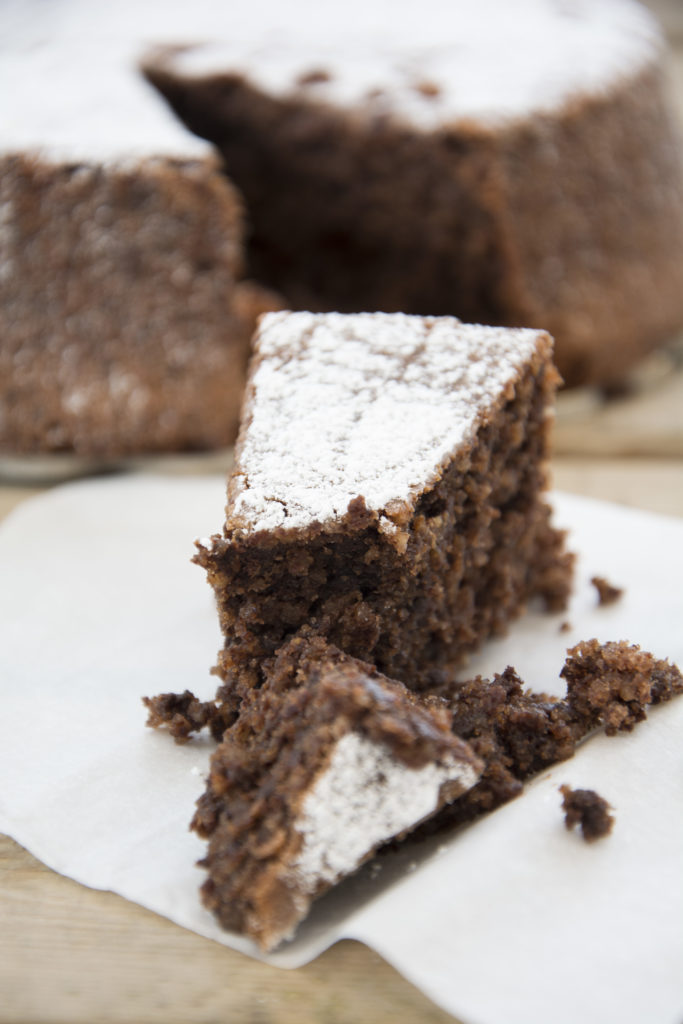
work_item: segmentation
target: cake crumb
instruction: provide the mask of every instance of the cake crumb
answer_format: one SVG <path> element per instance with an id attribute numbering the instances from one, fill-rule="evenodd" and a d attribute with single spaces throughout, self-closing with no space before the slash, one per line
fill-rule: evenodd
<path id="1" fill-rule="evenodd" d="M 429 80 L 421 80 L 415 84 L 414 89 L 421 95 L 427 98 L 435 98 L 439 96 L 442 91 L 440 86 L 434 82 Z"/>
<path id="2" fill-rule="evenodd" d="M 302 74 L 297 78 L 297 85 L 304 87 L 311 85 L 322 84 L 331 81 L 332 77 L 329 71 L 321 68 L 316 68 Z"/>
<path id="3" fill-rule="evenodd" d="M 566 620 L 560 624 L 559 629 L 559 633 L 566 633 L 572 630 L 571 623 Z"/>
<path id="4" fill-rule="evenodd" d="M 562 785 L 559 790 L 563 795 L 562 807 L 565 812 L 565 825 L 568 830 L 572 830 L 576 825 L 580 826 L 583 839 L 589 842 L 605 837 L 611 833 L 614 822 L 614 816 L 610 813 L 612 809 L 607 801 L 592 790 L 586 789 L 573 789 L 567 785 Z"/>
<path id="5" fill-rule="evenodd" d="M 603 577 L 597 576 L 593 576 L 590 581 L 597 591 L 598 595 L 598 602 L 599 606 L 604 606 L 612 604 L 619 600 L 622 596 L 624 592 L 623 588 L 620 588 L 613 585 Z"/>
<path id="6" fill-rule="evenodd" d="M 207 726 L 217 742 L 234 719 L 234 714 L 215 701 L 204 702 L 197 699 L 191 691 L 185 690 L 182 694 L 172 693 L 163 693 L 153 697 L 143 697 L 142 700 L 149 712 L 147 723 L 149 727 L 166 729 L 178 744 L 186 743 L 194 732 L 198 732 Z"/>

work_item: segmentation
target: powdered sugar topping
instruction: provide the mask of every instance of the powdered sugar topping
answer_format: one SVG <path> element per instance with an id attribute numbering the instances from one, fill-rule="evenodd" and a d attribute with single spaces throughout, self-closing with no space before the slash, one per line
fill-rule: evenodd
<path id="1" fill-rule="evenodd" d="M 2 149 L 39 148 L 60 159 L 122 159 L 151 153 L 199 156 L 207 150 L 178 123 L 137 73 L 139 56 L 160 44 L 202 44 L 175 56 L 174 63 L 188 74 L 229 70 L 243 73 L 262 88 L 277 94 L 307 93 L 315 100 L 367 110 L 372 116 L 393 113 L 425 129 L 466 118 L 493 122 L 553 108 L 575 96 L 606 89 L 656 59 L 662 45 L 659 31 L 649 12 L 635 0 L 439 0 L 346 0 L 343 4 L 255 0 L 237 9 L 221 0 L 144 0 L 118 0 L 110 5 L 77 0 L 46 3 L 35 0 L 4 0 L 0 12 L 0 94 L 7 98 L 3 115 Z"/>
<path id="2" fill-rule="evenodd" d="M 417 5 L 410 0 L 348 0 L 342 5 L 273 5 L 263 1 L 252 4 L 229 32 L 212 32 L 210 43 L 174 57 L 177 68 L 188 75 L 227 70 L 242 74 L 268 93 L 288 95 L 305 93 L 313 100 L 366 111 L 371 116 L 393 114 L 425 130 L 463 119 L 475 119 L 487 123 L 527 116 L 530 112 L 551 110 L 576 97 L 611 88 L 619 79 L 637 72 L 660 53 L 660 34 L 648 10 L 632 0 L 459 0 L 425 0 Z"/>
<path id="3" fill-rule="evenodd" d="M 356 869 L 367 855 L 379 845 L 413 827 L 439 807 L 441 787 L 448 782 L 460 782 L 462 793 L 475 784 L 478 775 L 472 765 L 451 755 L 440 762 L 431 762 L 420 768 L 412 769 L 396 760 L 384 745 L 375 743 L 360 733 L 349 732 L 338 741 L 326 767 L 304 799 L 295 827 L 303 839 L 302 846 L 292 870 L 298 884 L 313 893 L 319 882 L 333 883 Z"/>
<path id="4" fill-rule="evenodd" d="M 441 467 L 475 432 L 483 416 L 512 393 L 513 382 L 537 348 L 541 334 L 534 330 L 494 328 L 462 324 L 452 317 L 426 318 L 401 314 L 272 313 L 263 317 L 255 351 L 261 356 L 251 382 L 251 416 L 243 438 L 238 469 L 232 481 L 228 523 L 237 529 L 303 528 L 315 520 L 323 523 L 343 517 L 351 501 L 361 496 L 368 508 L 379 513 L 381 530 L 395 532 L 406 509 L 438 475 Z"/>

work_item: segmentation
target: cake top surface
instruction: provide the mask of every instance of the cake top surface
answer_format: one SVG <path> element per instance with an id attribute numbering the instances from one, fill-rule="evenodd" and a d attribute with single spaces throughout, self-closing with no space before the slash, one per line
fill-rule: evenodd
<path id="1" fill-rule="evenodd" d="M 256 0 L 226 32 L 220 26 L 201 40 L 203 23 L 212 21 L 206 12 L 197 22 L 191 40 L 207 43 L 171 55 L 171 67 L 190 76 L 225 70 L 241 74 L 269 93 L 300 96 L 337 106 L 361 109 L 371 116 L 393 115 L 424 129 L 471 119 L 489 125 L 562 106 L 566 101 L 610 89 L 616 82 L 637 72 L 657 56 L 662 41 L 652 16 L 634 0 L 479 0 L 424 1 L 418 4 L 404 0 L 350 0 L 342 5 L 295 3 L 280 6 Z"/>
<path id="2" fill-rule="evenodd" d="M 172 155 L 200 155 L 206 148 L 179 124 L 135 69 L 141 55 L 160 45 L 187 46 L 167 55 L 174 69 L 190 74 L 230 70 L 244 75 L 266 90 L 364 110 L 371 116 L 394 114 L 423 129 L 473 118 L 485 124 L 522 116 L 537 110 L 552 110 L 571 98 L 606 89 L 654 60 L 662 43 L 654 19 L 636 0 L 451 0 L 421 0 L 348 0 L 343 4 L 257 0 L 236 9 L 220 0 L 123 0 L 104 5 L 87 0 L 5 0 L 0 7 L 0 95 L 4 97 L 2 149 L 42 148 L 68 158 L 110 158 L 155 152 Z"/>
<path id="3" fill-rule="evenodd" d="M 212 154 L 210 146 L 187 131 L 136 68 L 136 55 L 140 44 L 125 35 L 106 37 L 99 33 L 69 27 L 68 11 L 79 5 L 52 0 L 48 5 L 31 0 L 22 4 L 8 0 L 0 6 L 0 92 L 3 108 L 0 147 L 4 152 L 35 151 L 48 158 L 67 162 L 132 162 L 149 155 L 185 159 L 201 159 Z M 92 4 L 93 9 L 102 10 L 104 5 Z"/>
<path id="4" fill-rule="evenodd" d="M 238 444 L 238 460 L 230 485 L 226 527 L 235 530 L 303 529 L 315 521 L 325 524 L 342 519 L 352 501 L 361 495 L 368 509 L 379 514 L 380 528 L 390 534 L 397 532 L 406 510 L 438 476 L 449 458 L 474 435 L 482 420 L 510 395 L 522 368 L 549 339 L 542 331 L 465 325 L 450 317 L 424 318 L 402 314 L 322 314 L 277 312 L 262 317 L 245 408 L 248 414 Z"/>

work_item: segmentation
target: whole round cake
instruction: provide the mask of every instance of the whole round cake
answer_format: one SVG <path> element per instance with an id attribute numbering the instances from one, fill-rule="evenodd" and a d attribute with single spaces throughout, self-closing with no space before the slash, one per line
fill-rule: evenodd
<path id="1" fill-rule="evenodd" d="M 158 51 L 147 58 L 145 71 L 190 127 L 219 146 L 230 175 L 244 195 L 251 225 L 249 254 L 254 275 L 280 289 L 295 308 L 454 314 L 469 322 L 546 328 L 555 337 L 557 362 L 566 384 L 618 385 L 633 364 L 683 323 L 683 178 L 678 141 L 664 98 L 661 72 L 662 40 L 650 13 L 633 0 L 522 0 L 510 5 L 497 0 L 413 3 L 352 1 L 341 6 L 251 4 L 231 30 L 211 35 L 231 42 Z"/>

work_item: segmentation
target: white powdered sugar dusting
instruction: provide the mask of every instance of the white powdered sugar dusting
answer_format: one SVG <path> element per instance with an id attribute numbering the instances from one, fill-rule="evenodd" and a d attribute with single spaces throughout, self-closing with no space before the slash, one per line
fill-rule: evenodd
<path id="1" fill-rule="evenodd" d="M 452 0 L 424 0 L 420 4 L 407 0 L 348 0 L 342 5 L 275 4 L 255 2 L 229 33 L 213 32 L 210 44 L 187 50 L 176 58 L 177 69 L 189 75 L 228 70 L 242 74 L 268 93 L 301 95 L 333 105 L 366 110 L 370 116 L 392 113 L 424 130 L 470 118 L 489 123 L 554 109 L 574 97 L 608 89 L 658 57 L 661 37 L 650 12 L 633 0 Z"/>
<path id="2" fill-rule="evenodd" d="M 414 769 L 399 762 L 384 745 L 376 743 L 359 733 L 349 732 L 338 741 L 326 766 L 303 801 L 295 829 L 302 837 L 302 845 L 292 871 L 298 885 L 312 893 L 320 882 L 333 883 L 357 868 L 366 856 L 380 844 L 415 826 L 439 807 L 440 788 L 447 782 L 459 781 L 463 792 L 477 783 L 477 773 L 471 764 L 452 757 Z"/>
<path id="3" fill-rule="evenodd" d="M 536 350 L 542 334 L 534 330 L 495 328 L 462 324 L 452 317 L 424 318 L 402 314 L 271 313 L 264 316 L 256 343 L 257 363 L 251 384 L 251 415 L 242 440 L 238 471 L 232 482 L 229 523 L 238 529 L 302 528 L 314 521 L 324 523 L 343 517 L 350 502 L 361 495 L 369 509 L 380 514 L 380 528 L 391 535 L 405 510 L 437 477 L 443 464 L 475 433 L 483 417 L 512 392 L 513 382 Z"/>
<path id="4" fill-rule="evenodd" d="M 136 65 L 142 40 L 125 34 L 109 33 L 94 21 L 89 30 L 87 18 L 79 22 L 77 2 L 44 4 L 33 0 L 16 3 L 0 6 L 0 94 L 4 99 L 0 146 L 3 152 L 29 151 L 55 162 L 77 163 L 100 162 L 127 165 L 150 155 L 193 160 L 211 156 L 211 147 L 185 129 L 158 93 L 145 80 Z M 91 4 L 92 14 L 98 11 L 105 15 L 105 5 Z"/>
<path id="5" fill-rule="evenodd" d="M 262 89 L 276 94 L 299 95 L 380 116 L 391 112 L 424 130 L 471 117 L 489 123 L 552 109 L 577 95 L 604 90 L 655 60 L 661 49 L 661 35 L 649 12 L 634 0 L 429 0 L 347 0 L 342 4 L 312 3 L 308 0 L 254 0 L 238 9 L 222 0 L 119 0 L 108 5 L 85 0 L 5 0 L 0 6 L 0 94 L 4 97 L 2 149 L 37 149 L 63 159 L 123 159 L 155 152 L 165 155 L 201 155 L 205 146 L 189 134 L 143 80 L 136 66 L 143 54 L 163 45 L 175 47 L 171 65 L 189 74 L 228 70 L 244 74 Z"/>

